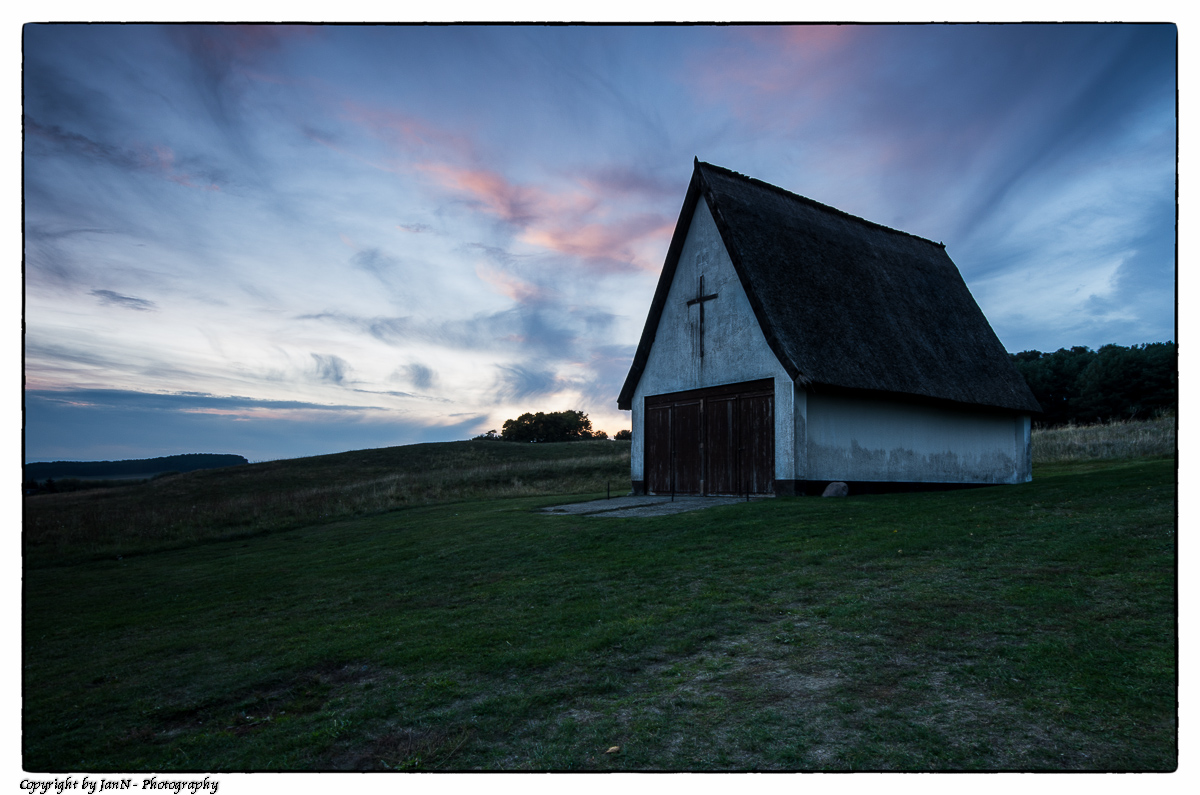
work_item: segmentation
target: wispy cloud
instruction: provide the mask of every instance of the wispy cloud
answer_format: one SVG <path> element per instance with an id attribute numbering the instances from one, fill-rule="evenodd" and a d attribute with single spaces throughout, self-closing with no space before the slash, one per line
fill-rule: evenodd
<path id="1" fill-rule="evenodd" d="M 424 175 L 444 194 L 470 211 L 494 218 L 509 228 L 514 236 L 532 246 L 571 257 L 593 272 L 617 272 L 658 267 L 657 256 L 646 256 L 647 245 L 665 247 L 674 221 L 669 214 L 641 209 L 646 203 L 671 207 L 678 202 L 666 198 L 679 190 L 653 174 L 641 172 L 623 164 L 594 167 L 578 173 L 560 173 L 557 180 L 528 181 L 511 178 L 503 169 L 479 165 L 484 158 L 474 140 L 465 133 L 449 130 L 417 115 L 347 101 L 343 116 L 392 149 L 389 160 L 379 167 L 399 173 L 411 171 Z M 429 231 L 427 224 L 397 224 L 397 228 L 411 232 Z"/>
<path id="2" fill-rule="evenodd" d="M 804 119 L 813 101 L 830 98 L 853 85 L 856 70 L 852 60 L 862 58 L 862 50 L 853 45 L 871 35 L 871 29 L 857 26 L 808 25 L 800 26 L 732 28 L 723 47 L 714 52 L 693 52 L 687 68 L 693 88 L 700 96 L 726 103 L 741 117 L 759 122 L 784 118 L 791 122 Z M 788 102 L 778 102 L 785 95 Z"/>
<path id="3" fill-rule="evenodd" d="M 100 299 L 100 304 L 117 306 L 140 311 L 148 311 L 157 309 L 156 304 L 149 300 L 123 295 L 110 290 L 94 289 L 90 294 Z"/>
<path id="4" fill-rule="evenodd" d="M 393 377 L 410 384 L 417 389 L 426 390 L 432 389 L 437 381 L 437 374 L 435 370 L 423 364 L 411 361 L 394 372 Z"/>
<path id="5" fill-rule="evenodd" d="M 44 125 L 26 115 L 25 120 L 25 130 L 36 141 L 41 141 L 57 150 L 125 170 L 152 174 L 183 186 L 211 190 L 220 190 L 218 183 L 222 178 L 214 172 L 203 175 L 179 171 L 175 166 L 176 155 L 170 148 L 161 144 L 124 147 L 98 141 L 79 133 L 70 131 L 56 125 Z"/>
<path id="6" fill-rule="evenodd" d="M 496 403 L 513 403 L 549 395 L 559 391 L 567 386 L 551 370 L 536 370 L 521 365 L 497 367 L 498 375 L 493 389 Z"/>
<path id="7" fill-rule="evenodd" d="M 365 130 L 371 135 L 390 145 L 400 153 L 411 156 L 446 158 L 458 160 L 470 160 L 476 157 L 475 148 L 469 138 L 455 131 L 443 128 L 421 117 L 380 106 L 369 106 L 353 101 L 345 101 L 342 106 L 342 118 Z"/>
<path id="8" fill-rule="evenodd" d="M 591 222 L 580 216 L 546 224 L 541 228 L 528 230 L 521 238 L 525 241 L 556 252 L 581 258 L 603 269 L 619 271 L 632 268 L 639 260 L 634 248 L 640 243 L 649 240 L 664 244 L 669 240 L 675 223 L 661 214 L 643 214 L 618 220 L 611 223 Z M 648 270 L 652 266 L 649 260 L 640 260 Z"/>
<path id="9" fill-rule="evenodd" d="M 398 258 L 378 248 L 366 248 L 355 253 L 351 258 L 351 264 L 385 281 L 399 274 L 401 263 Z"/>
<path id="10" fill-rule="evenodd" d="M 317 379 L 332 384 L 341 385 L 345 383 L 351 369 L 349 363 L 338 355 L 310 353 L 315 363 L 315 370 Z"/>
<path id="11" fill-rule="evenodd" d="M 520 304 L 536 304 L 545 302 L 554 297 L 554 293 L 543 286 L 526 281 L 511 273 L 493 267 L 485 263 L 480 263 L 476 268 L 476 273 L 479 278 L 504 295 Z"/>
<path id="12" fill-rule="evenodd" d="M 516 184 L 495 171 L 458 168 L 442 164 L 427 164 L 421 168 L 433 175 L 442 186 L 480 210 L 496 217 L 513 227 L 516 235 L 523 242 L 552 252 L 578 258 L 588 269 L 605 272 L 616 272 L 657 267 L 657 261 L 639 256 L 639 247 L 647 241 L 665 246 L 673 228 L 673 221 L 661 213 L 625 214 L 611 208 L 623 206 L 621 200 L 630 189 L 642 189 L 633 183 L 617 184 L 607 183 L 613 195 L 585 191 L 582 186 L 599 189 L 607 184 L 583 178 L 575 188 L 559 190 Z"/>
<path id="13" fill-rule="evenodd" d="M 469 168 L 434 162 L 420 164 L 417 168 L 431 175 L 440 184 L 464 200 L 510 224 L 523 228 L 538 220 L 548 202 L 548 198 L 540 189 L 517 185 L 510 182 L 497 172 L 485 169 Z"/>

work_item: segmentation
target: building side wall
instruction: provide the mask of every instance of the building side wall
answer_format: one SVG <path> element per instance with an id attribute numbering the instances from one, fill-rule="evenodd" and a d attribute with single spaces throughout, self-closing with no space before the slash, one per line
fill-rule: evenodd
<path id="1" fill-rule="evenodd" d="M 792 381 L 769 347 L 738 278 L 705 200 L 700 200 L 696 206 L 646 365 L 633 395 L 631 475 L 634 482 L 644 481 L 644 401 L 647 396 L 768 378 L 775 380 L 776 478 L 789 480 L 795 478 L 795 447 Z M 718 294 L 718 299 L 704 302 L 704 327 L 701 341 L 699 305 L 688 306 L 686 302 L 696 297 L 701 273 L 704 277 L 704 294 Z"/>
<path id="2" fill-rule="evenodd" d="M 807 473 L 801 477 L 808 480 L 952 483 L 1018 483 L 1031 481 L 1030 421 L 1027 415 L 984 412 L 839 396 L 826 396 L 810 392 L 806 396 L 804 447 Z M 802 422 L 797 411 L 796 425 Z"/>

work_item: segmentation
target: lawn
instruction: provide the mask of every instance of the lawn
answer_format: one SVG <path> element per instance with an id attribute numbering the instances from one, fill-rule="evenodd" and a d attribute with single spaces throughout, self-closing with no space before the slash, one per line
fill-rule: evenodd
<path id="1" fill-rule="evenodd" d="M 1175 460 L 1164 457 L 1038 465 L 1031 484 L 937 493 L 761 500 L 654 519 L 546 516 L 533 509 L 569 500 L 546 495 L 425 504 L 168 545 L 145 539 L 128 554 L 37 556 L 24 578 L 24 766 L 31 771 L 392 769 L 397 770 L 1171 770 L 1176 767 Z"/>

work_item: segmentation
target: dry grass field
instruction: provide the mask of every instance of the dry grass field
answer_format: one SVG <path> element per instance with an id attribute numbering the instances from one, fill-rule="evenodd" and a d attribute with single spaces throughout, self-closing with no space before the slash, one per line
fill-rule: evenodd
<path id="1" fill-rule="evenodd" d="M 1032 434 L 1032 455 L 1035 463 L 1055 463 L 1107 459 L 1123 459 L 1174 455 L 1176 451 L 1176 420 L 1174 416 L 1166 416 L 1153 419 L 1118 422 L 1086 426 L 1068 426 L 1050 429 L 1035 429 Z"/>

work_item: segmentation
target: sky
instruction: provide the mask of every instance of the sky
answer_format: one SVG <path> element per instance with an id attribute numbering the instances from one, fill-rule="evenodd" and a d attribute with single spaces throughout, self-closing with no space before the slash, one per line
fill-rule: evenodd
<path id="1" fill-rule="evenodd" d="M 1008 351 L 1175 340 L 1176 27 L 1169 25 L 997 25 L 622 27 L 26 25 L 23 30 L 24 378 L 26 461 L 138 458 L 192 452 L 236 453 L 255 461 L 471 437 L 527 411 L 581 410 L 610 434 L 631 424 L 616 406 L 697 157 L 883 224 L 943 243 Z"/>

